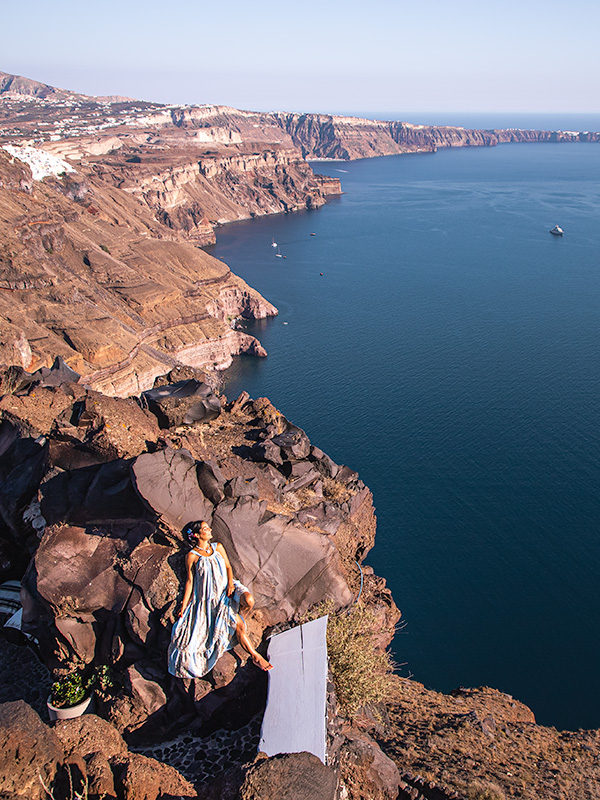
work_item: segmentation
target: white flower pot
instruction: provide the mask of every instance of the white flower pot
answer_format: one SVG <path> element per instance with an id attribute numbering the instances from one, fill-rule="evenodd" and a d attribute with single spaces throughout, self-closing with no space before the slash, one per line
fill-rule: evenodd
<path id="1" fill-rule="evenodd" d="M 90 696 L 74 706 L 66 707 L 56 707 L 52 703 L 49 696 L 47 700 L 47 706 L 50 718 L 50 721 L 72 719 L 81 716 L 90 708 L 94 694 L 90 694 Z"/>

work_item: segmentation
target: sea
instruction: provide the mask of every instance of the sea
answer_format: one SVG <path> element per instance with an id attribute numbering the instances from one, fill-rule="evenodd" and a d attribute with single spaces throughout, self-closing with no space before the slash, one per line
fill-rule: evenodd
<path id="1" fill-rule="evenodd" d="M 444 693 L 460 686 L 493 686 L 530 705 L 540 723 L 566 729 L 600 727 L 600 163 L 600 145 L 544 143 L 461 149 L 314 165 L 316 171 L 340 178 L 344 194 L 317 211 L 274 216 L 226 225 L 217 231 L 217 244 L 210 250 L 279 308 L 278 318 L 244 325 L 267 347 L 267 359 L 240 357 L 224 377 L 226 394 L 233 399 L 244 388 L 254 397 L 266 396 L 338 463 L 350 464 L 373 491 L 378 520 L 377 541 L 366 561 L 388 582 L 405 621 L 392 646 L 400 672 Z M 439 114 L 410 121 L 462 124 L 468 127 L 537 127 L 600 130 L 600 117 L 526 118 Z M 556 223 L 566 231 L 561 239 L 548 234 Z M 285 258 L 275 258 L 274 239 Z"/>

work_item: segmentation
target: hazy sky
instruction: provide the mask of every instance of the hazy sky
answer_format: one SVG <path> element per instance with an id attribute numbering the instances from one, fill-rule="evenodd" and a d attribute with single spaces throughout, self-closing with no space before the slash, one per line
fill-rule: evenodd
<path id="1" fill-rule="evenodd" d="M 272 0 L 213 2 L 182 0 L 78 0 L 2 0 L 0 31 L 0 69 L 91 94 L 118 94 L 172 103 L 221 103 L 262 110 L 279 109 L 306 111 L 553 111 L 600 112 L 600 2 L 596 0 L 490 0 L 428 0 L 422 3 L 402 0 L 276 2 Z"/>

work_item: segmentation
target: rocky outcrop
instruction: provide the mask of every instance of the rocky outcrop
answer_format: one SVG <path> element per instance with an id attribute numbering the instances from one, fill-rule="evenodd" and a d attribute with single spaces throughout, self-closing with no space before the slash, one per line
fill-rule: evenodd
<path id="1" fill-rule="evenodd" d="M 187 717 L 207 725 L 217 716 L 251 713 L 264 693 L 264 674 L 247 662 L 243 650 L 225 654 L 206 678 L 192 683 L 174 679 L 166 672 L 166 654 L 174 612 L 181 595 L 184 552 L 180 529 L 191 520 L 210 519 L 216 539 L 225 545 L 236 576 L 251 589 L 256 601 L 254 616 L 248 622 L 250 636 L 259 646 L 273 626 L 288 626 L 326 598 L 337 609 L 350 605 L 360 584 L 356 559 L 362 560 L 373 544 L 374 520 L 371 495 L 354 471 L 338 465 L 311 444 L 307 436 L 265 400 L 252 401 L 245 397 L 225 405 L 199 381 L 187 378 L 194 391 L 177 401 L 183 381 L 173 384 L 175 406 L 166 409 L 141 400 L 108 398 L 57 377 L 64 375 L 59 364 L 43 378 L 13 370 L 4 374 L 3 383 L 13 391 L 0 400 L 9 408 L 0 467 L 10 474 L 20 454 L 31 450 L 32 470 L 21 457 L 20 474 L 27 477 L 17 503 L 3 513 L 13 532 L 0 534 L 11 557 L 8 573 L 18 577 L 25 561 L 34 554 L 22 582 L 24 630 L 36 637 L 47 665 L 57 674 L 108 663 L 118 676 L 122 690 L 106 702 L 103 711 L 121 730 L 139 736 L 160 736 Z M 383 582 L 371 581 L 367 573 L 363 593 L 378 616 L 382 646 L 388 645 L 399 615 Z M 219 415 L 195 413 L 195 404 L 212 396 Z M 38 402 L 58 413 L 53 421 L 39 411 Z M 41 391 L 52 392 L 53 404 L 48 403 Z M 120 408 L 127 426 L 117 426 Z M 168 395 L 169 384 L 157 388 Z"/>

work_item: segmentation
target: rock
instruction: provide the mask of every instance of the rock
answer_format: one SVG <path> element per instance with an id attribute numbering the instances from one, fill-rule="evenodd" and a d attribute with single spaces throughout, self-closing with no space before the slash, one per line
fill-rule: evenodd
<path id="1" fill-rule="evenodd" d="M 310 454 L 311 447 L 310 442 L 305 432 L 301 429 L 288 423 L 288 429 L 284 432 L 272 437 L 272 441 L 280 448 L 286 459 L 291 460 L 295 459 L 299 460 L 307 458 Z"/>
<path id="2" fill-rule="evenodd" d="M 347 790 L 349 800 L 362 800 L 367 797 L 371 800 L 397 800 L 400 775 L 398 769 L 392 760 L 385 755 L 379 747 L 367 734 L 345 730 L 346 741 L 342 746 L 339 756 L 341 778 Z"/>
<path id="3" fill-rule="evenodd" d="M 132 591 L 131 584 L 114 565 L 120 562 L 131 565 L 137 563 L 133 551 L 153 527 L 149 529 L 146 522 L 87 532 L 83 527 L 59 526 L 47 530 L 22 583 L 23 629 L 38 639 L 46 660 L 91 662 L 95 656 L 107 658 L 109 653 L 98 652 L 96 620 L 103 617 L 104 646 L 110 648 L 106 640 L 116 623 L 116 617 L 124 610 Z"/>
<path id="4" fill-rule="evenodd" d="M 127 745 L 116 729 L 107 721 L 93 714 L 86 714 L 78 718 L 56 722 L 54 730 L 64 749 L 67 756 L 71 756 L 78 753 L 86 759 L 94 753 L 101 752 L 108 760 L 127 753 Z"/>
<path id="5" fill-rule="evenodd" d="M 225 486 L 225 497 L 230 498 L 248 497 L 257 498 L 259 497 L 259 491 L 258 482 L 255 478 L 247 480 L 239 476 L 229 480 Z"/>
<path id="6" fill-rule="evenodd" d="M 110 520 L 155 520 L 157 516 L 140 497 L 136 491 L 132 480 L 129 461 L 117 460 L 103 464 L 71 470 L 57 475 L 42 485 L 41 511 L 48 523 L 65 522 L 75 525 L 102 524 Z"/>
<path id="7" fill-rule="evenodd" d="M 197 793 L 192 784 L 185 779 L 176 769 L 154 759 L 135 753 L 130 753 L 127 760 L 121 762 L 120 779 L 123 800 L 168 800 L 168 798 L 182 798 L 182 800 L 195 800 Z"/>
<path id="8" fill-rule="evenodd" d="M 313 464 L 307 460 L 306 461 L 290 462 L 284 462 L 282 470 L 289 480 L 303 476 L 314 469 Z"/>
<path id="9" fill-rule="evenodd" d="M 258 443 L 252 447 L 252 457 L 258 461 L 263 461 L 276 466 L 279 466 L 283 464 L 282 450 L 273 440 L 267 439 L 266 441 Z"/>
<path id="10" fill-rule="evenodd" d="M 215 506 L 224 499 L 224 492 L 225 478 L 221 470 L 213 460 L 209 462 L 198 462 L 197 467 L 197 478 L 199 486 L 204 496 L 210 500 Z"/>
<path id="11" fill-rule="evenodd" d="M 46 470 L 48 454 L 48 446 L 29 438 L 15 438 L 0 457 L 0 518 L 17 548 L 15 552 L 15 559 L 20 562 L 25 556 L 25 564 L 29 556 L 24 547 L 24 538 L 23 511 L 37 493 L 39 484 Z"/>
<path id="12" fill-rule="evenodd" d="M 237 668 L 237 661 L 234 655 L 230 652 L 225 652 L 218 660 L 212 670 L 212 680 L 213 678 L 215 688 L 221 688 L 231 682 L 235 676 Z"/>
<path id="13" fill-rule="evenodd" d="M 70 411 L 74 400 L 73 393 L 67 391 L 67 387 L 50 387 L 46 388 L 37 386 L 27 394 L 7 394 L 0 399 L 0 409 L 5 417 L 18 421 L 28 428 L 31 436 L 48 435 L 53 427 L 55 419 L 65 411 Z M 80 387 L 79 391 L 83 391 Z"/>
<path id="14" fill-rule="evenodd" d="M 163 708 L 166 704 L 167 699 L 164 691 L 161 686 L 143 675 L 143 667 L 136 665 L 132 665 L 127 669 L 126 674 L 130 684 L 129 689 L 132 697 L 135 703 L 143 708 L 147 716 L 150 716 Z"/>
<path id="15" fill-rule="evenodd" d="M 343 465 L 337 471 L 335 475 L 331 475 L 338 481 L 342 483 L 347 484 L 352 482 L 356 482 L 358 478 L 358 473 L 347 466 Z"/>
<path id="16" fill-rule="evenodd" d="M 190 379 L 167 385 L 156 387 L 143 393 L 141 397 L 149 409 L 156 417 L 161 428 L 170 428 L 182 425 L 190 425 L 200 422 L 207 422 L 218 417 L 221 412 L 221 402 L 208 385 L 194 379 Z"/>
<path id="17" fill-rule="evenodd" d="M 112 398 L 97 392 L 88 391 L 83 397 L 75 401 L 71 408 L 66 408 L 55 420 L 53 430 L 55 438 L 77 445 L 82 445 L 101 460 L 106 461 L 118 458 L 127 458 L 136 456 L 147 449 L 148 444 L 156 442 L 159 435 L 159 429 L 155 416 L 139 406 L 134 399 Z"/>
<path id="18" fill-rule="evenodd" d="M 336 800 L 337 777 L 334 771 L 325 765 L 315 755 L 305 752 L 280 755 L 258 761 L 249 770 L 241 787 L 239 795 L 240 800 Z"/>
<path id="19" fill-rule="evenodd" d="M 24 800 L 44 800 L 48 796 L 42 787 L 40 777 L 47 787 L 51 788 L 64 759 L 64 750 L 55 733 L 43 723 L 35 711 L 22 700 L 0 704 L 0 793 L 12 794 Z"/>
<path id="20" fill-rule="evenodd" d="M 239 395 L 236 400 L 232 402 L 229 409 L 231 413 L 234 413 L 241 410 L 246 403 L 250 400 L 250 396 L 247 391 L 242 391 Z"/>
<path id="21" fill-rule="evenodd" d="M 217 507 L 213 520 L 214 539 L 223 543 L 231 561 L 234 573 L 254 593 L 257 608 L 263 612 L 267 625 L 290 619 L 325 597 L 330 597 L 338 608 L 351 602 L 352 595 L 343 576 L 336 548 L 321 534 L 306 530 L 286 517 L 266 513 L 266 504 L 251 498 L 241 498 L 236 501 L 226 500 Z"/>
<path id="22" fill-rule="evenodd" d="M 86 769 L 88 784 L 88 797 L 92 800 L 116 800 L 117 794 L 113 773 L 110 765 L 105 755 L 101 752 L 94 752 L 87 760 L 86 765 Z"/>
<path id="23" fill-rule="evenodd" d="M 200 490 L 196 469 L 196 461 L 186 449 L 176 450 L 166 448 L 155 453 L 143 454 L 136 459 L 132 468 L 135 484 L 140 495 L 155 513 L 161 516 L 174 530 L 179 531 L 189 522 L 195 520 L 209 520 L 213 511 L 213 506 Z"/>
<path id="24" fill-rule="evenodd" d="M 327 502 L 322 502 L 317 505 L 312 507 L 301 509 L 295 516 L 302 525 L 309 525 L 312 527 L 317 527 L 329 535 L 334 535 L 342 524 L 343 516 L 340 510 L 334 504 Z"/>
<path id="25" fill-rule="evenodd" d="M 61 357 L 56 357 L 51 368 L 43 367 L 31 374 L 32 382 L 44 387 L 53 386 L 60 386 L 64 384 L 75 384 L 80 380 L 80 375 L 68 366 Z"/>
<path id="26" fill-rule="evenodd" d="M 297 491 L 308 486 L 316 481 L 320 479 L 320 475 L 315 469 L 309 469 L 305 474 L 289 482 L 283 489 L 283 493 L 288 493 L 293 491 Z"/>
<path id="27" fill-rule="evenodd" d="M 286 419 L 275 407 L 268 398 L 263 397 L 252 401 L 251 407 L 257 418 L 267 426 L 272 424 L 275 433 L 282 433 L 287 429 L 288 423 Z"/>

